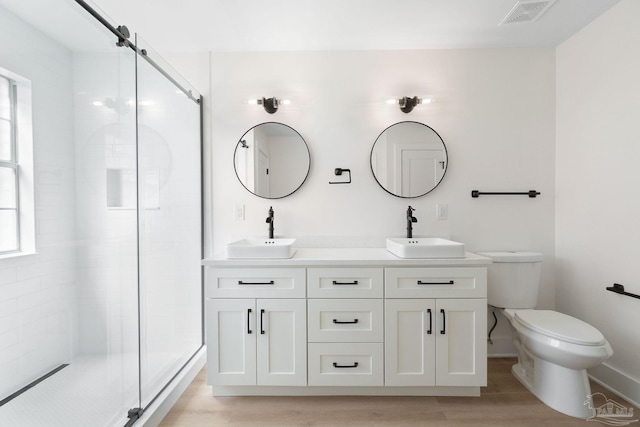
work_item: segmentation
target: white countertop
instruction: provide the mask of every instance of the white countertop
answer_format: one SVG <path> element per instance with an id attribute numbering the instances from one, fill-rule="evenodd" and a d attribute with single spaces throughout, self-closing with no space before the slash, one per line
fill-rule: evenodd
<path id="1" fill-rule="evenodd" d="M 481 266 L 491 264 L 493 260 L 467 251 L 465 258 L 429 259 L 405 259 L 397 257 L 389 252 L 384 248 L 298 248 L 292 258 L 286 259 L 227 259 L 224 253 L 217 254 L 212 257 L 202 260 L 202 265 L 220 267 L 260 267 L 315 266 L 369 266 L 382 267 L 405 266 L 420 267 L 443 266 Z"/>

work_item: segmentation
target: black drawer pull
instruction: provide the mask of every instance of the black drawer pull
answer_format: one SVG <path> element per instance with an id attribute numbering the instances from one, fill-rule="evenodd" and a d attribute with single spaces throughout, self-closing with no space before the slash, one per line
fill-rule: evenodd
<path id="1" fill-rule="evenodd" d="M 433 324 L 432 313 L 431 309 L 427 309 L 427 312 L 429 316 L 429 330 L 428 328 L 427 333 L 428 335 L 432 334 L 432 328 Z"/>
<path id="2" fill-rule="evenodd" d="M 447 282 L 424 282 L 420 280 L 418 280 L 417 283 L 419 285 L 453 285 L 455 281 L 451 280 Z"/>
<path id="3" fill-rule="evenodd" d="M 252 311 L 252 309 L 248 309 L 247 312 L 247 330 L 248 334 L 252 334 L 252 330 L 250 328 L 250 318 Z"/>
<path id="4" fill-rule="evenodd" d="M 355 319 L 352 321 L 340 321 L 336 319 L 333 319 L 333 323 L 336 324 L 357 324 L 359 321 L 359 319 Z"/>
<path id="5" fill-rule="evenodd" d="M 440 309 L 440 311 L 442 315 L 442 319 L 443 323 L 442 324 L 442 328 L 440 332 L 440 334 L 445 334 L 446 332 L 446 316 L 445 311 L 444 309 Z"/>
<path id="6" fill-rule="evenodd" d="M 358 281 L 356 280 L 352 282 L 339 282 L 335 280 L 331 283 L 333 283 L 333 285 L 358 285 Z"/>
<path id="7" fill-rule="evenodd" d="M 238 285 L 274 285 L 275 282 L 272 280 L 268 282 L 245 282 L 241 280 L 239 280 L 238 283 Z"/>
<path id="8" fill-rule="evenodd" d="M 263 316 L 264 318 L 265 311 L 266 310 L 262 309 L 260 311 L 260 332 L 261 334 L 265 334 L 264 326 L 263 325 L 264 321 Z"/>
<path id="9" fill-rule="evenodd" d="M 336 368 L 357 368 L 358 366 L 358 362 L 355 362 L 351 365 L 340 365 L 336 362 L 333 362 L 333 367 Z"/>

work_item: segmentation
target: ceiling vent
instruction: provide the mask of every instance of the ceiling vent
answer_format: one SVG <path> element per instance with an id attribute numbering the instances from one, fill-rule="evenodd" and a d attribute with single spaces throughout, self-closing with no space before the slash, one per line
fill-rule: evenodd
<path id="1" fill-rule="evenodd" d="M 501 25 L 516 23 L 532 22 L 536 20 L 547 10 L 551 7 L 556 0 L 522 0 L 517 2 L 500 24 Z"/>

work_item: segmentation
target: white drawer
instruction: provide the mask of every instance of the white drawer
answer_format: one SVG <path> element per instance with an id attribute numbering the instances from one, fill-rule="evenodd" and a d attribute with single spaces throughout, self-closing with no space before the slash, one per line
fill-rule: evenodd
<path id="1" fill-rule="evenodd" d="M 308 268 L 307 273 L 308 298 L 382 298 L 383 294 L 383 268 L 357 268 Z"/>
<path id="2" fill-rule="evenodd" d="M 486 267 L 480 267 L 463 268 L 385 268 L 385 298 L 486 298 Z"/>
<path id="3" fill-rule="evenodd" d="M 306 293 L 305 282 L 305 268 L 219 268 L 207 267 L 205 273 L 206 298 L 304 298 Z"/>
<path id="4" fill-rule="evenodd" d="M 308 304 L 308 342 L 383 342 L 383 299 L 367 299 L 363 300 L 349 299 L 309 299 Z"/>
<path id="5" fill-rule="evenodd" d="M 384 381 L 383 366 L 383 343 L 309 343 L 308 348 L 308 385 L 313 386 L 382 386 Z"/>

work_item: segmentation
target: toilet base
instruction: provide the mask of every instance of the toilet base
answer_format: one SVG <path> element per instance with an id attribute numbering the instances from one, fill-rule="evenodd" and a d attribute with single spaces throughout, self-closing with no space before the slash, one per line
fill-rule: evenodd
<path id="1" fill-rule="evenodd" d="M 586 419 L 594 416 L 591 404 L 587 404 L 591 399 L 591 390 L 586 370 L 574 370 L 556 365 L 532 356 L 532 365 L 529 369 L 520 363 L 513 365 L 512 370 L 513 375 L 534 395 L 549 407 L 566 415 L 582 419 Z"/>

